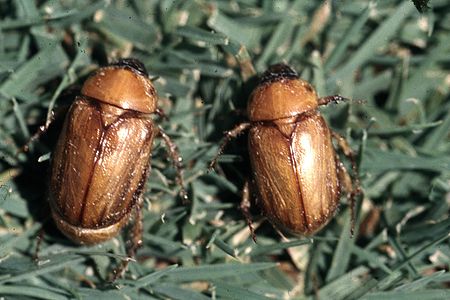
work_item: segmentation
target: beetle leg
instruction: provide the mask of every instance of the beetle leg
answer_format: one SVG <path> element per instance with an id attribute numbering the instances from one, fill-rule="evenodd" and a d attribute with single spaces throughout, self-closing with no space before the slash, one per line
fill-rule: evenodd
<path id="1" fill-rule="evenodd" d="M 36 243 L 33 255 L 32 257 L 34 262 L 39 265 L 40 258 L 39 253 L 41 249 L 42 241 L 44 237 L 45 231 L 45 227 L 48 222 L 50 219 L 48 216 L 48 211 L 49 213 L 50 208 L 46 202 L 39 210 L 39 214 L 42 218 L 41 228 L 40 228 L 36 237 Z M 47 216 L 43 216 L 43 214 L 46 214 Z"/>
<path id="2" fill-rule="evenodd" d="M 143 219 L 142 211 L 144 202 L 141 197 L 137 206 L 134 218 L 134 222 L 133 226 L 131 230 L 131 234 L 130 243 L 132 244 L 127 247 L 127 258 L 120 263 L 120 265 L 115 268 L 112 272 L 109 281 L 112 282 L 116 281 L 118 278 L 122 277 L 124 273 L 127 268 L 130 261 L 135 259 L 135 254 L 136 256 L 137 251 L 142 245 L 143 224 L 142 217 Z"/>
<path id="3" fill-rule="evenodd" d="M 64 119 L 68 109 L 68 105 L 64 105 L 55 110 L 53 110 L 49 112 L 45 124 L 41 125 L 38 129 L 19 150 L 17 150 L 16 156 L 22 153 L 28 152 L 30 148 L 30 146 L 36 142 L 38 140 L 48 131 L 50 127 L 55 121 L 59 120 Z"/>
<path id="4" fill-rule="evenodd" d="M 157 109 L 156 107 L 156 114 L 162 119 L 167 121 L 168 120 L 169 120 L 168 116 L 165 113 L 163 109 L 158 107 Z"/>
<path id="5" fill-rule="evenodd" d="M 39 232 L 36 238 L 36 242 L 35 251 L 33 255 L 33 261 L 37 264 L 39 264 L 39 253 L 41 246 L 44 233 L 44 227 L 41 227 L 39 230 Z"/>
<path id="6" fill-rule="evenodd" d="M 323 97 L 318 99 L 318 105 L 320 106 L 327 105 L 332 102 L 334 103 L 338 103 L 349 99 L 343 97 L 339 95 L 331 95 L 333 96 L 329 96 Z"/>
<path id="7" fill-rule="evenodd" d="M 350 203 L 351 215 L 351 236 L 355 235 L 354 234 L 355 222 L 355 197 L 357 193 L 354 191 L 352 180 L 347 170 L 342 162 L 339 158 L 337 154 L 336 157 L 336 164 L 338 173 L 339 183 L 340 186 L 344 186 L 344 188 L 347 194 L 347 198 Z"/>
<path id="8" fill-rule="evenodd" d="M 254 230 L 251 213 L 250 212 L 251 204 L 250 197 L 250 193 L 249 182 L 245 181 L 242 191 L 242 199 L 240 204 L 240 208 L 246 220 L 251 233 L 252 238 L 255 243 L 257 242 L 256 237 Z"/>
<path id="9" fill-rule="evenodd" d="M 351 148 L 346 139 L 339 134 L 333 131 L 331 131 L 332 136 L 337 142 L 344 155 L 350 160 L 352 168 L 353 176 L 355 177 L 356 183 L 356 187 L 360 193 L 360 187 L 358 175 L 358 168 L 356 162 L 355 156 L 352 149 Z"/>
<path id="10" fill-rule="evenodd" d="M 16 156 L 20 154 L 21 153 L 28 152 L 30 148 L 30 144 L 31 146 L 35 141 L 40 139 L 42 135 L 46 133 L 53 122 L 55 118 L 53 114 L 52 114 L 49 120 L 43 125 L 39 126 L 38 130 L 29 138 L 25 145 L 24 145 L 17 151 Z"/>
<path id="11" fill-rule="evenodd" d="M 347 193 L 347 197 L 350 201 L 352 220 L 351 231 L 352 237 L 354 233 L 355 223 L 355 199 L 357 195 L 361 194 L 361 188 L 359 179 L 358 174 L 358 169 L 353 151 L 349 145 L 346 139 L 337 133 L 333 131 L 331 133 L 333 137 L 337 142 L 343 153 L 350 161 L 352 168 L 353 178 L 354 184 L 353 184 L 350 176 L 347 171 L 345 167 L 337 156 L 337 163 L 340 179 L 340 183 L 344 184 Z"/>
<path id="12" fill-rule="evenodd" d="M 231 130 L 225 132 L 225 137 L 220 146 L 218 151 L 216 155 L 210 163 L 208 169 L 209 170 L 213 169 L 214 168 L 216 164 L 218 159 L 223 152 L 224 149 L 229 142 L 234 138 L 235 138 L 244 131 L 248 129 L 251 125 L 250 123 L 241 123 Z"/>
<path id="13" fill-rule="evenodd" d="M 142 211 L 143 207 L 144 200 L 143 202 L 142 196 L 136 209 L 135 220 L 132 230 L 131 246 L 129 248 L 127 252 L 127 256 L 134 258 L 138 249 L 142 246 L 143 240 L 142 242 L 143 228 L 143 215 Z"/>
<path id="14" fill-rule="evenodd" d="M 184 187 L 185 187 L 184 180 L 182 175 L 183 169 L 182 163 L 182 159 L 175 144 L 171 139 L 159 125 L 158 127 L 160 136 L 165 142 L 167 146 L 175 168 L 176 170 L 176 181 L 177 183 L 180 187 L 180 195 L 184 204 L 188 203 L 189 202 L 187 193 Z"/>

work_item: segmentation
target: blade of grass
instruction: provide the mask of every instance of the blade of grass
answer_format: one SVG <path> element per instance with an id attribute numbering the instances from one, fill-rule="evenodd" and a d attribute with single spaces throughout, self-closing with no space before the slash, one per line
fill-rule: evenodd
<path id="1" fill-rule="evenodd" d="M 354 76 L 355 70 L 370 59 L 373 54 L 375 54 L 378 49 L 394 36 L 396 32 L 402 23 L 414 10 L 414 6 L 408 1 L 403 1 L 396 9 L 394 13 L 388 18 L 382 22 L 382 23 L 358 49 L 345 64 L 330 77 L 330 81 L 343 80 L 343 81 L 348 80 Z"/>

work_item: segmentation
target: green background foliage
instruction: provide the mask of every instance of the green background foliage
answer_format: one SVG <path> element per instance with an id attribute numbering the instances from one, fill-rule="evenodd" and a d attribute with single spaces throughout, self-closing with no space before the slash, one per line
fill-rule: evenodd
<path id="1" fill-rule="evenodd" d="M 10 298 L 31 299 L 116 299 L 268 299 L 439 299 L 450 298 L 449 198 L 450 160 L 449 130 L 450 126 L 450 2 L 443 0 L 430 1 L 428 10 L 421 15 L 410 1 L 289 1 L 285 0 L 185 1 L 111 1 L 67 0 L 51 1 L 1 0 L 0 5 L 0 295 Z M 187 206 L 181 203 L 170 160 L 160 140 L 155 141 L 150 175 L 145 192 L 143 245 L 124 278 L 112 284 L 105 281 L 109 273 L 126 255 L 127 228 L 116 238 L 100 245 L 88 247 L 75 245 L 58 232 L 50 219 L 46 196 L 49 158 L 62 122 L 56 121 L 42 138 L 32 144 L 29 152 L 17 154 L 20 149 L 55 112 L 56 117 L 67 108 L 86 76 L 99 66 L 121 57 L 136 57 L 147 66 L 160 96 L 160 103 L 170 120 L 157 120 L 177 144 L 184 159 L 185 176 L 191 201 Z M 351 238 L 349 211 L 345 196 L 335 217 L 326 228 L 311 238 L 283 237 L 253 208 L 258 244 L 252 241 L 244 218 L 238 208 L 244 181 L 250 176 L 245 135 L 230 144 L 221 158 L 216 172 L 207 173 L 207 165 L 216 152 L 223 132 L 244 120 L 247 99 L 255 80 L 248 67 L 252 65 L 259 74 L 269 65 L 281 61 L 287 62 L 316 87 L 319 96 L 340 94 L 353 100 L 321 109 L 333 129 L 346 137 L 357 154 L 364 197 L 358 200 L 356 235 Z M 33 260 L 41 226 L 43 230 L 38 262 Z"/>

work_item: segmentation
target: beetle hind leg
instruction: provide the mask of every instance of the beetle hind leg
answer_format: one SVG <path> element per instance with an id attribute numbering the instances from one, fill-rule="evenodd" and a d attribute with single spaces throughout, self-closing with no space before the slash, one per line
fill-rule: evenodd
<path id="1" fill-rule="evenodd" d="M 250 193 L 249 183 L 250 182 L 246 181 L 242 190 L 242 199 L 240 205 L 240 209 L 242 212 L 245 218 L 251 234 L 252 238 L 255 243 L 257 242 L 255 231 L 253 224 L 252 217 L 250 211 L 251 206 Z"/>
<path id="2" fill-rule="evenodd" d="M 33 255 L 32 257 L 34 262 L 38 265 L 39 265 L 40 258 L 39 254 L 41 247 L 42 242 L 44 235 L 44 227 L 42 226 L 39 230 L 38 234 L 36 238 L 36 243 Z"/>
<path id="3" fill-rule="evenodd" d="M 347 198 L 350 202 L 351 214 L 351 235 L 354 236 L 355 220 L 355 214 L 356 196 L 362 193 L 358 174 L 358 169 L 353 151 L 349 145 L 346 139 L 337 133 L 333 131 L 331 131 L 332 136 L 336 141 L 343 153 L 349 160 L 351 164 L 353 176 L 351 177 L 348 172 L 344 165 L 336 154 L 336 162 L 338 173 L 340 185 L 343 185 L 347 194 Z"/>
<path id="4" fill-rule="evenodd" d="M 339 186 L 341 187 L 343 186 L 346 193 L 347 198 L 350 203 L 351 215 L 351 235 L 353 236 L 354 234 L 355 222 L 355 202 L 356 204 L 355 198 L 357 194 L 354 189 L 352 180 L 347 170 L 342 162 L 338 156 L 337 154 L 336 156 L 336 163 L 338 174 Z"/>
<path id="5" fill-rule="evenodd" d="M 127 268 L 130 261 L 135 260 L 135 256 L 138 249 L 142 246 L 143 224 L 142 217 L 143 201 L 144 200 L 140 199 L 136 209 L 135 218 L 133 226 L 131 229 L 130 237 L 130 241 L 128 241 L 129 245 L 127 245 L 127 258 L 120 263 L 121 264 L 112 271 L 109 282 L 113 282 L 122 276 Z"/>
<path id="6" fill-rule="evenodd" d="M 355 181 L 355 189 L 359 194 L 361 191 L 361 189 L 358 174 L 359 174 L 354 153 L 347 141 L 346 139 L 339 134 L 333 131 L 331 131 L 332 137 L 335 139 L 343 153 L 350 161 L 352 169 L 353 176 Z"/>

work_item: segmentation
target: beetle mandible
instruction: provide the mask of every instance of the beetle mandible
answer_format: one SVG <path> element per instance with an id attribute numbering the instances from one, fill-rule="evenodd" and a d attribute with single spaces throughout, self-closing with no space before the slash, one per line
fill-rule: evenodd
<path id="1" fill-rule="evenodd" d="M 186 198 L 181 171 L 181 159 L 174 144 L 164 131 L 152 120 L 152 115 L 160 112 L 157 106 L 157 94 L 143 64 L 135 59 L 122 59 L 98 70 L 86 80 L 79 95 L 69 109 L 52 158 L 49 199 L 52 215 L 59 230 L 72 240 L 81 244 L 96 244 L 107 240 L 117 235 L 120 230 L 128 221 L 132 212 L 137 209 L 136 227 L 134 231 L 135 247 L 131 252 L 135 251 L 141 242 L 140 237 L 142 226 L 140 218 L 141 195 L 150 170 L 150 163 L 152 144 L 155 136 L 159 134 L 168 146 L 177 172 L 177 181 L 180 185 L 182 198 Z"/>
<path id="2" fill-rule="evenodd" d="M 311 85 L 300 78 L 294 70 L 285 64 L 277 64 L 269 67 L 261 77 L 259 83 L 250 96 L 247 111 L 249 122 L 240 124 L 230 131 L 226 132 L 226 136 L 210 166 L 212 168 L 228 142 L 248 129 L 248 146 L 254 181 L 259 193 L 258 199 L 264 214 L 277 227 L 285 231 L 299 235 L 312 235 L 325 226 L 334 215 L 339 202 L 341 188 L 343 184 L 351 201 L 352 215 L 352 233 L 354 221 L 353 215 L 354 199 L 359 190 L 359 183 L 356 164 L 351 149 L 344 138 L 330 130 L 326 122 L 317 110 L 319 106 L 345 99 L 339 95 L 319 98 Z M 355 189 L 352 185 L 351 179 L 335 151 L 332 142 L 334 137 L 346 156 L 350 158 L 355 178 Z M 253 229 L 249 220 L 249 208 L 248 191 L 245 191 L 241 207 L 247 219 L 254 239 Z"/>

